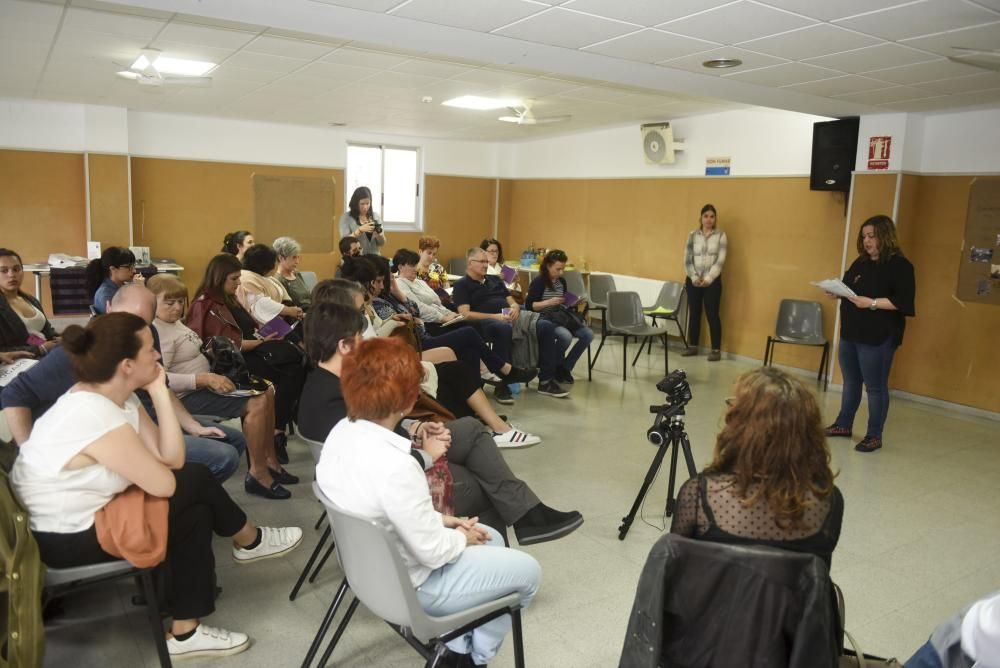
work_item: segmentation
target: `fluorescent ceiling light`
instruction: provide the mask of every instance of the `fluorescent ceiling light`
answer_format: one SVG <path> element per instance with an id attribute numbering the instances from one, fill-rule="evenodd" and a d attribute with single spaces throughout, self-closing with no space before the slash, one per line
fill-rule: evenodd
<path id="1" fill-rule="evenodd" d="M 509 98 L 489 98 L 471 95 L 467 95 L 448 100 L 441 103 L 444 106 L 456 107 L 465 109 L 482 110 L 492 110 L 520 106 L 521 100 Z"/>
<path id="2" fill-rule="evenodd" d="M 144 71 L 150 67 L 163 74 L 169 74 L 185 76 L 202 76 L 215 67 L 216 63 L 158 56 L 152 63 L 145 55 L 140 55 L 131 66 L 131 70 Z"/>

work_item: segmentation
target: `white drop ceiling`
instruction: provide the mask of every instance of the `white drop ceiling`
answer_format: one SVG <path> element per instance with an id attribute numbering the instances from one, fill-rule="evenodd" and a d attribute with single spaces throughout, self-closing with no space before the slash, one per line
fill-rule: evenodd
<path id="1" fill-rule="evenodd" d="M 661 120 L 756 105 L 830 116 L 891 111 L 928 112 L 1000 105 L 1000 29 L 1000 0 L 561 0 L 0 0 L 0 97 L 67 101 L 150 110 L 315 125 L 342 123 L 360 131 L 471 140 L 508 141 L 575 132 L 610 125 Z M 166 56 L 218 62 L 210 88 L 171 85 L 151 89 L 116 77 L 146 46 L 161 49 Z M 518 127 L 495 120 L 502 112 L 460 110 L 439 106 L 447 98 L 469 94 L 533 99 L 536 116 L 572 114 L 570 123 Z M 731 70 L 707 70 L 703 61 L 723 57 L 741 58 L 743 65 Z"/>

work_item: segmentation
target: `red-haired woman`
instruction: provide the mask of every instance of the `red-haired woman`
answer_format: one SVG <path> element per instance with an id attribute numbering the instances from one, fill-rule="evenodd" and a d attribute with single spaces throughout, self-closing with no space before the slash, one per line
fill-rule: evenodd
<path id="1" fill-rule="evenodd" d="M 425 476 L 410 454 L 411 442 L 393 431 L 401 417 L 411 410 L 417 398 L 423 371 L 415 351 L 397 338 L 377 338 L 359 343 L 353 353 L 343 359 L 340 384 L 348 409 L 348 419 L 339 421 L 327 437 L 316 472 L 316 480 L 326 495 L 341 508 L 356 515 L 391 524 L 398 550 L 403 554 L 416 595 L 424 609 L 432 615 L 448 615 L 511 593 L 519 593 L 522 606 L 528 606 L 538 589 L 540 566 L 532 556 L 504 547 L 500 534 L 471 518 L 466 520 L 440 514 L 433 509 Z M 510 627 L 509 615 L 491 621 L 448 643 L 453 652 L 470 655 L 475 664 L 484 664 L 494 657 Z"/>
<path id="2" fill-rule="evenodd" d="M 687 537 L 723 543 L 764 545 L 814 554 L 830 565 L 832 554 L 839 538 L 843 513 L 843 497 L 834 484 L 818 403 L 815 397 L 800 380 L 771 366 L 744 373 L 736 382 L 735 396 L 727 400 L 725 424 L 717 439 L 713 461 L 705 471 L 685 483 L 678 493 L 678 506 L 670 531 Z"/>

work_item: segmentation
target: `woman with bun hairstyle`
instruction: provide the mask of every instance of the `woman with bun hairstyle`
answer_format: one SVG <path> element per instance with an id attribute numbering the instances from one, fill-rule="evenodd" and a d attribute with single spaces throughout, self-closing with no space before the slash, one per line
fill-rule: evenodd
<path id="1" fill-rule="evenodd" d="M 227 253 L 236 256 L 242 263 L 244 252 L 256 243 L 251 232 L 247 230 L 238 230 L 238 231 L 227 233 L 224 238 L 224 242 L 220 252 Z"/>
<path id="2" fill-rule="evenodd" d="M 97 529 L 108 516 L 100 511 L 133 484 L 151 497 L 166 499 L 166 564 L 171 574 L 166 586 L 167 607 L 172 619 L 167 645 L 171 657 L 230 655 L 249 648 L 247 635 L 209 627 L 199 620 L 215 611 L 215 558 L 212 545 L 213 533 L 232 538 L 231 558 L 242 564 L 287 554 L 301 542 L 301 529 L 256 527 L 203 465 L 185 463 L 184 441 L 150 329 L 142 318 L 128 313 L 114 313 L 92 319 L 85 329 L 73 324 L 63 333 L 63 347 L 70 358 L 77 382 L 35 425 L 30 437 L 21 447 L 10 478 L 27 509 L 43 563 L 56 569 L 116 560 L 120 544 Z M 160 424 L 152 422 L 133 392 L 141 388 L 149 392 Z M 139 545 L 133 547 L 135 553 L 155 560 L 156 549 Z M 153 535 L 161 537 L 153 520 Z"/>
<path id="3" fill-rule="evenodd" d="M 140 282 L 144 281 L 143 277 L 135 271 L 136 259 L 132 251 L 126 248 L 113 246 L 105 250 L 99 259 L 91 260 L 86 268 L 86 284 L 87 294 L 92 297 L 92 306 L 97 314 L 106 314 L 106 307 L 114 295 L 121 286 L 134 280 Z"/>

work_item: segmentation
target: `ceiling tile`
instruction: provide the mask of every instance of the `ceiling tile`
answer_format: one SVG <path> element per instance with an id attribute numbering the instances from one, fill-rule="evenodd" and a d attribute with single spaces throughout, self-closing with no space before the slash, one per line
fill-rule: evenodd
<path id="1" fill-rule="evenodd" d="M 838 0 L 834 2 L 818 2 L 814 0 L 757 0 L 761 3 L 825 21 L 830 21 L 903 4 L 913 0 Z"/>
<path id="2" fill-rule="evenodd" d="M 300 74 L 344 82 L 357 81 L 367 78 L 378 72 L 378 70 L 319 61 L 308 65 L 298 72 Z"/>
<path id="3" fill-rule="evenodd" d="M 663 24 L 658 27 L 668 31 L 700 39 L 728 44 L 734 44 L 804 27 L 817 22 L 813 20 L 743 0 L 738 2 L 709 10 L 698 14 Z"/>
<path id="4" fill-rule="evenodd" d="M 863 104 L 882 104 L 934 97 L 934 93 L 917 88 L 901 86 L 884 89 L 846 94 L 835 96 L 839 99 L 849 100 Z"/>
<path id="5" fill-rule="evenodd" d="M 556 7 L 498 30 L 495 34 L 537 42 L 572 48 L 577 48 L 614 38 L 635 30 L 634 25 L 596 17 Z"/>
<path id="6" fill-rule="evenodd" d="M 1000 21 L 991 24 L 947 32 L 936 35 L 905 40 L 901 43 L 914 47 L 947 56 L 958 55 L 963 53 L 950 48 L 954 46 L 984 50 L 996 49 L 1000 41 Z"/>
<path id="7" fill-rule="evenodd" d="M 469 82 L 479 84 L 490 87 L 497 87 L 513 85 L 525 79 L 530 78 L 522 74 L 513 72 L 509 72 L 486 68 L 477 68 L 468 70 L 451 78 L 452 81 Z"/>
<path id="8" fill-rule="evenodd" d="M 797 62 L 792 62 L 723 76 L 740 81 L 760 85 L 777 87 L 816 81 L 841 76 L 841 72 Z"/>
<path id="9" fill-rule="evenodd" d="M 880 89 L 891 87 L 888 83 L 854 75 L 846 75 L 844 76 L 818 81 L 784 87 L 785 89 L 810 94 L 822 96 L 831 96 L 849 93 Z"/>
<path id="10" fill-rule="evenodd" d="M 649 63 L 654 63 L 716 48 L 718 44 L 652 29 L 647 29 L 620 37 L 587 48 L 584 50 L 623 59 Z"/>
<path id="11" fill-rule="evenodd" d="M 609 2 L 605 0 L 571 0 L 562 6 L 572 9 L 599 16 L 616 19 L 644 26 L 652 26 L 728 3 L 733 0 L 671 0 L 667 3 L 663 0 L 629 0 L 625 2 Z"/>
<path id="12" fill-rule="evenodd" d="M 244 50 L 234 54 L 226 60 L 226 64 L 230 64 L 241 68 L 272 72 L 287 73 L 294 71 L 308 64 L 308 60 L 292 58 L 286 58 L 279 56 L 248 52 Z"/>
<path id="13" fill-rule="evenodd" d="M 497 93 L 502 96 L 508 95 L 522 97 L 541 97 L 560 94 L 575 90 L 580 87 L 579 83 L 542 77 L 524 80 L 498 89 Z"/>
<path id="14" fill-rule="evenodd" d="M 925 81 L 930 81 L 976 74 L 983 71 L 979 68 L 954 62 L 946 59 L 874 71 L 867 73 L 871 77 L 890 82 L 903 85 L 910 84 L 918 84 Z"/>
<path id="15" fill-rule="evenodd" d="M 467 81 L 458 81 L 451 79 L 446 79 L 433 84 L 421 90 L 421 94 L 433 97 L 436 100 L 444 101 L 458 96 L 481 94 L 490 90 L 490 86 Z"/>
<path id="16" fill-rule="evenodd" d="M 437 24 L 485 32 L 504 26 L 544 10 L 544 6 L 520 0 L 412 0 L 391 12 L 393 15 Z"/>
<path id="17" fill-rule="evenodd" d="M 1000 88 L 1000 72 L 984 72 L 976 75 L 944 79 L 937 81 L 921 82 L 920 87 L 940 94 L 961 94 L 970 92 Z"/>
<path id="18" fill-rule="evenodd" d="M 282 75 L 280 72 L 268 71 L 239 67 L 228 61 L 215 68 L 211 74 L 213 80 L 217 80 L 252 83 L 260 84 L 267 83 Z"/>
<path id="19" fill-rule="evenodd" d="M 470 69 L 468 66 L 456 63 L 438 61 L 423 59 L 410 59 L 392 68 L 393 71 L 410 73 L 441 78 L 449 78 L 464 73 Z"/>
<path id="20" fill-rule="evenodd" d="M 91 31 L 79 30 L 65 30 L 60 33 L 53 50 L 53 54 L 73 54 L 74 58 L 86 57 L 91 58 L 100 58 L 109 64 L 114 60 L 119 60 L 126 65 L 131 64 L 139 54 L 140 50 L 146 46 L 147 42 L 140 39 L 96 33 Z"/>
<path id="21" fill-rule="evenodd" d="M 972 26 L 995 21 L 999 18 L 996 13 L 973 5 L 952 0 L 922 0 L 910 4 L 883 10 L 839 21 L 838 25 L 844 26 L 893 41 Z"/>
<path id="22" fill-rule="evenodd" d="M 321 3 L 359 9 L 374 12 L 384 12 L 407 1 L 405 0 L 312 0 L 310 1 Z"/>
<path id="23" fill-rule="evenodd" d="M 371 85 L 392 90 L 412 90 L 425 88 L 439 81 L 439 79 L 435 78 L 392 71 L 381 71 L 364 80 L 366 85 Z"/>
<path id="24" fill-rule="evenodd" d="M 248 52 L 311 60 L 318 58 L 330 52 L 333 47 L 331 45 L 268 35 L 263 35 L 258 37 L 244 47 L 244 51 Z"/>
<path id="25" fill-rule="evenodd" d="M 1000 0 L 975 0 L 980 5 L 985 6 L 994 10 L 1000 12 Z"/>
<path id="26" fill-rule="evenodd" d="M 124 36 L 146 42 L 152 39 L 166 25 L 166 21 L 129 15 L 85 9 L 70 6 L 67 10 L 63 25 L 63 29 L 82 30 Z"/>
<path id="27" fill-rule="evenodd" d="M 930 112 L 953 108 L 959 106 L 954 96 L 943 95 L 916 100 L 910 100 L 901 102 L 889 103 L 880 106 L 891 109 L 908 112 Z"/>
<path id="28" fill-rule="evenodd" d="M 34 2 L 23 0 L 6 0 L 0 4 L 0 21 L 4 22 L 11 21 L 22 21 L 30 23 L 57 24 L 63 12 L 63 3 L 53 4 Z"/>
<path id="29" fill-rule="evenodd" d="M 588 87 L 582 87 L 563 93 L 559 99 L 568 99 L 607 102 L 615 102 L 626 98 L 635 93 L 626 89 L 607 86 L 590 86 Z"/>
<path id="30" fill-rule="evenodd" d="M 342 47 L 321 58 L 323 62 L 337 63 L 345 65 L 365 67 L 377 69 L 389 69 L 404 63 L 408 58 L 404 56 L 371 50 L 346 47 Z"/>
<path id="31" fill-rule="evenodd" d="M 659 63 L 661 66 L 686 70 L 700 74 L 718 76 L 763 67 L 780 64 L 787 61 L 772 56 L 750 52 L 734 47 L 722 47 L 717 49 Z M 737 69 L 713 69 L 704 67 L 703 62 L 720 58 L 734 58 L 742 60 L 743 64 Z"/>
<path id="32" fill-rule="evenodd" d="M 808 63 L 852 73 L 860 73 L 897 66 L 907 65 L 919 62 L 934 60 L 932 55 L 896 44 L 884 43 L 879 45 L 836 54 L 807 59 Z"/>
<path id="33" fill-rule="evenodd" d="M 237 49 L 245 45 L 254 37 L 254 33 L 202 26 L 178 22 L 171 22 L 161 33 L 157 41 L 164 41 L 224 49 Z"/>
<path id="34" fill-rule="evenodd" d="M 159 48 L 164 54 L 171 57 L 219 63 L 230 57 L 234 53 L 233 49 L 206 46 L 157 39 L 153 44 L 154 48 Z"/>
<path id="35" fill-rule="evenodd" d="M 880 40 L 848 30 L 824 23 L 781 34 L 741 43 L 739 47 L 792 60 L 798 60 L 851 50 L 878 44 Z"/>

